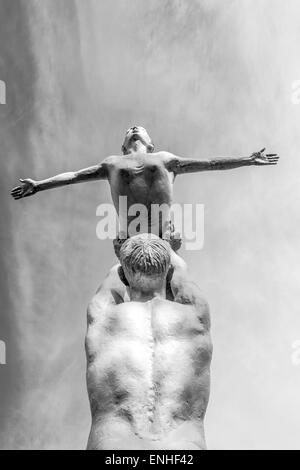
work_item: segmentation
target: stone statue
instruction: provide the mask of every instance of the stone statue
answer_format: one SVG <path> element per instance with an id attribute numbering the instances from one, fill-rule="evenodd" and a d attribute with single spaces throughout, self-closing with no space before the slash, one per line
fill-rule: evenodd
<path id="1" fill-rule="evenodd" d="M 203 423 L 209 397 L 210 379 L 210 366 L 212 351 L 209 309 L 197 286 L 183 277 L 174 274 L 170 282 L 175 301 L 166 301 L 166 286 L 168 273 L 171 265 L 171 250 L 169 244 L 152 234 L 143 234 L 130 238 L 120 247 L 120 266 L 114 268 L 93 299 L 88 308 L 88 326 L 86 340 L 87 366 L 87 381 L 92 417 L 92 426 L 88 444 L 89 450 L 162 449 L 202 450 L 206 448 Z M 122 302 L 125 287 L 117 274 L 117 268 L 126 279 L 129 293 L 129 302 Z"/>
<path id="2" fill-rule="evenodd" d="M 182 158 L 166 151 L 154 152 L 154 146 L 147 132 L 143 127 L 133 126 L 126 133 L 122 148 L 123 156 L 110 156 L 101 163 L 89 168 L 74 172 L 64 173 L 42 181 L 36 181 L 32 179 L 21 179 L 21 185 L 13 189 L 11 193 L 15 200 L 27 197 L 42 191 L 67 185 L 89 181 L 106 179 L 110 185 L 113 202 L 120 217 L 120 196 L 126 197 L 128 210 L 136 204 L 142 204 L 149 209 L 153 204 L 164 205 L 170 209 L 164 213 L 162 220 L 154 221 L 150 216 L 143 225 L 147 228 L 147 232 L 152 233 L 169 240 L 173 250 L 177 251 L 180 246 L 179 236 L 170 222 L 170 212 L 173 195 L 173 184 L 177 176 L 182 174 L 210 170 L 221 170 L 253 165 L 263 166 L 276 164 L 279 157 L 275 154 L 264 154 L 265 149 L 246 157 L 219 157 L 203 160 Z M 121 241 L 119 236 L 114 243 L 117 257 L 122 241 L 133 234 L 128 234 L 128 226 L 137 215 L 130 216 L 126 213 L 126 219 L 123 223 Z M 182 266 L 182 260 L 173 253 L 172 264 Z"/>
<path id="3" fill-rule="evenodd" d="M 12 190 L 11 195 L 17 200 L 51 188 L 88 181 L 106 179 L 110 185 L 113 202 L 122 222 L 122 229 L 114 242 L 115 252 L 120 261 L 110 272 L 89 306 L 86 345 L 88 367 L 87 380 L 92 416 L 92 426 L 87 449 L 206 449 L 203 422 L 209 396 L 209 379 L 212 348 L 210 336 L 210 322 L 208 306 L 202 297 L 197 286 L 188 280 L 185 263 L 176 253 L 182 242 L 171 221 L 171 208 L 173 193 L 173 184 L 177 175 L 208 170 L 221 170 L 253 165 L 276 165 L 279 157 L 275 154 L 264 154 L 265 149 L 246 157 L 222 157 L 203 160 L 183 158 L 164 151 L 154 153 L 154 145 L 146 130 L 141 127 L 134 126 L 127 131 L 122 148 L 123 156 L 110 156 L 100 164 L 80 171 L 61 174 L 42 181 L 35 181 L 31 179 L 20 180 L 22 184 Z M 127 198 L 127 209 L 133 208 L 135 204 L 143 204 L 149 211 L 143 225 L 148 233 L 140 235 L 130 233 L 129 226 L 136 215 L 120 214 L 120 196 Z M 162 217 L 155 221 L 149 210 L 155 204 L 167 208 Z"/>

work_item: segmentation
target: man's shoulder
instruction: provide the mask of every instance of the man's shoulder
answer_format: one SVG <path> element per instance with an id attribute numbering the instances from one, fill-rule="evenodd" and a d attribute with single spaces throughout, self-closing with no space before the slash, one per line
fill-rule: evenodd
<path id="1" fill-rule="evenodd" d="M 165 151 L 158 151 L 160 152 L 156 152 L 144 154 L 142 156 L 144 159 L 146 165 L 155 166 L 163 166 L 167 168 L 171 167 L 176 158 L 176 156 L 169 152 Z"/>
<path id="2" fill-rule="evenodd" d="M 174 154 L 168 151 L 162 150 L 163 151 L 156 152 L 152 154 L 152 155 L 162 159 L 166 161 L 172 160 L 172 159 L 176 158 Z"/>
<path id="3" fill-rule="evenodd" d="M 117 164 L 120 160 L 121 162 L 122 156 L 120 155 L 109 155 L 109 156 L 105 158 L 102 162 L 102 165 L 105 165 L 109 167 L 111 165 Z"/>
<path id="4" fill-rule="evenodd" d="M 89 303 L 88 308 L 88 318 L 92 321 L 101 314 L 102 315 L 107 308 L 117 305 L 123 302 L 126 293 L 126 289 L 119 276 L 118 271 L 120 265 L 116 264 L 109 272 L 104 280 L 99 287 Z"/>
<path id="5" fill-rule="evenodd" d="M 161 151 L 156 153 L 157 157 L 162 163 L 169 171 L 173 171 L 173 168 L 176 163 L 177 158 L 176 155 L 168 151 Z"/>
<path id="6" fill-rule="evenodd" d="M 153 310 L 162 311 L 184 312 L 191 311 L 195 311 L 195 306 L 191 304 L 183 304 L 178 302 L 165 299 L 156 298 L 152 300 L 151 299 L 150 303 Z"/>
<path id="7" fill-rule="evenodd" d="M 208 334 L 210 330 L 210 322 L 208 314 L 205 308 L 200 308 L 196 305 L 192 304 L 184 304 L 173 301 L 156 300 L 153 304 L 153 310 L 155 314 L 155 323 L 157 328 L 162 327 L 162 331 L 167 331 L 167 336 L 188 335 L 197 333 L 202 336 Z"/>
<path id="8" fill-rule="evenodd" d="M 177 315 L 181 316 L 194 318 L 201 323 L 209 330 L 210 324 L 210 316 L 208 303 L 206 301 L 203 296 L 197 296 L 197 298 L 192 301 L 190 300 L 187 302 L 165 300 L 163 299 L 153 299 L 152 303 L 154 310 L 159 311 L 163 315 L 168 313 L 172 315 Z"/>
<path id="9" fill-rule="evenodd" d="M 132 160 L 139 159 L 143 157 L 149 161 L 150 160 L 161 160 L 165 162 L 172 161 L 172 160 L 177 157 L 172 153 L 171 152 L 162 150 L 162 151 L 155 152 L 151 153 L 130 155 L 111 155 L 105 158 L 105 159 L 102 163 L 102 164 L 107 165 L 118 165 L 125 161 L 126 159 L 128 160 Z"/>

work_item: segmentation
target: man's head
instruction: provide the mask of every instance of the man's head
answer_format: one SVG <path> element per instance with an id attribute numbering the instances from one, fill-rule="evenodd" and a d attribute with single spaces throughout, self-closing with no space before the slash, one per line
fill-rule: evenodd
<path id="1" fill-rule="evenodd" d="M 122 151 L 124 155 L 128 154 L 130 150 L 134 143 L 138 140 L 147 148 L 147 153 L 152 153 L 154 150 L 154 146 L 152 141 L 149 135 L 146 130 L 146 129 L 140 126 L 132 126 L 132 127 L 128 129 L 125 135 L 125 138 L 122 147 Z"/>
<path id="2" fill-rule="evenodd" d="M 130 238 L 124 242 L 120 250 L 120 260 L 126 280 L 131 288 L 144 292 L 157 291 L 161 290 L 165 284 L 168 272 L 170 268 L 170 248 L 167 242 L 152 234 L 141 234 Z"/>

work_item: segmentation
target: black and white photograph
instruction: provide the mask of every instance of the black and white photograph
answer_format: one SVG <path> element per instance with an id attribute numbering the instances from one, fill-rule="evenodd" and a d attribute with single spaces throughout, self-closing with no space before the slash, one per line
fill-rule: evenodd
<path id="1" fill-rule="evenodd" d="M 0 0 L 0 151 L 1 155 L 0 334 L 0 450 L 100 450 L 103 464 L 142 468 L 146 464 L 199 465 L 201 450 L 300 450 L 300 12 L 300 0 Z"/>

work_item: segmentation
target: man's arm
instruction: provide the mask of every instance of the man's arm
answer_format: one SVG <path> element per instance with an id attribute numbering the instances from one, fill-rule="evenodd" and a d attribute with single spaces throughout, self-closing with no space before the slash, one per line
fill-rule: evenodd
<path id="1" fill-rule="evenodd" d="M 265 149 L 263 149 L 259 152 L 254 153 L 249 157 L 214 157 L 206 159 L 206 160 L 190 159 L 174 156 L 170 157 L 168 163 L 168 170 L 174 172 L 175 175 L 180 174 L 212 170 L 219 170 L 232 169 L 244 166 L 259 165 L 261 166 L 266 165 L 273 165 L 277 164 L 279 157 L 275 154 L 264 154 Z"/>
<path id="2" fill-rule="evenodd" d="M 102 163 L 79 171 L 73 172 L 63 173 L 41 181 L 37 181 L 30 179 L 19 179 L 22 185 L 15 188 L 11 191 L 12 197 L 16 200 L 31 196 L 37 192 L 77 183 L 85 182 L 102 179 L 106 179 L 108 175 L 107 166 L 105 161 Z"/>

